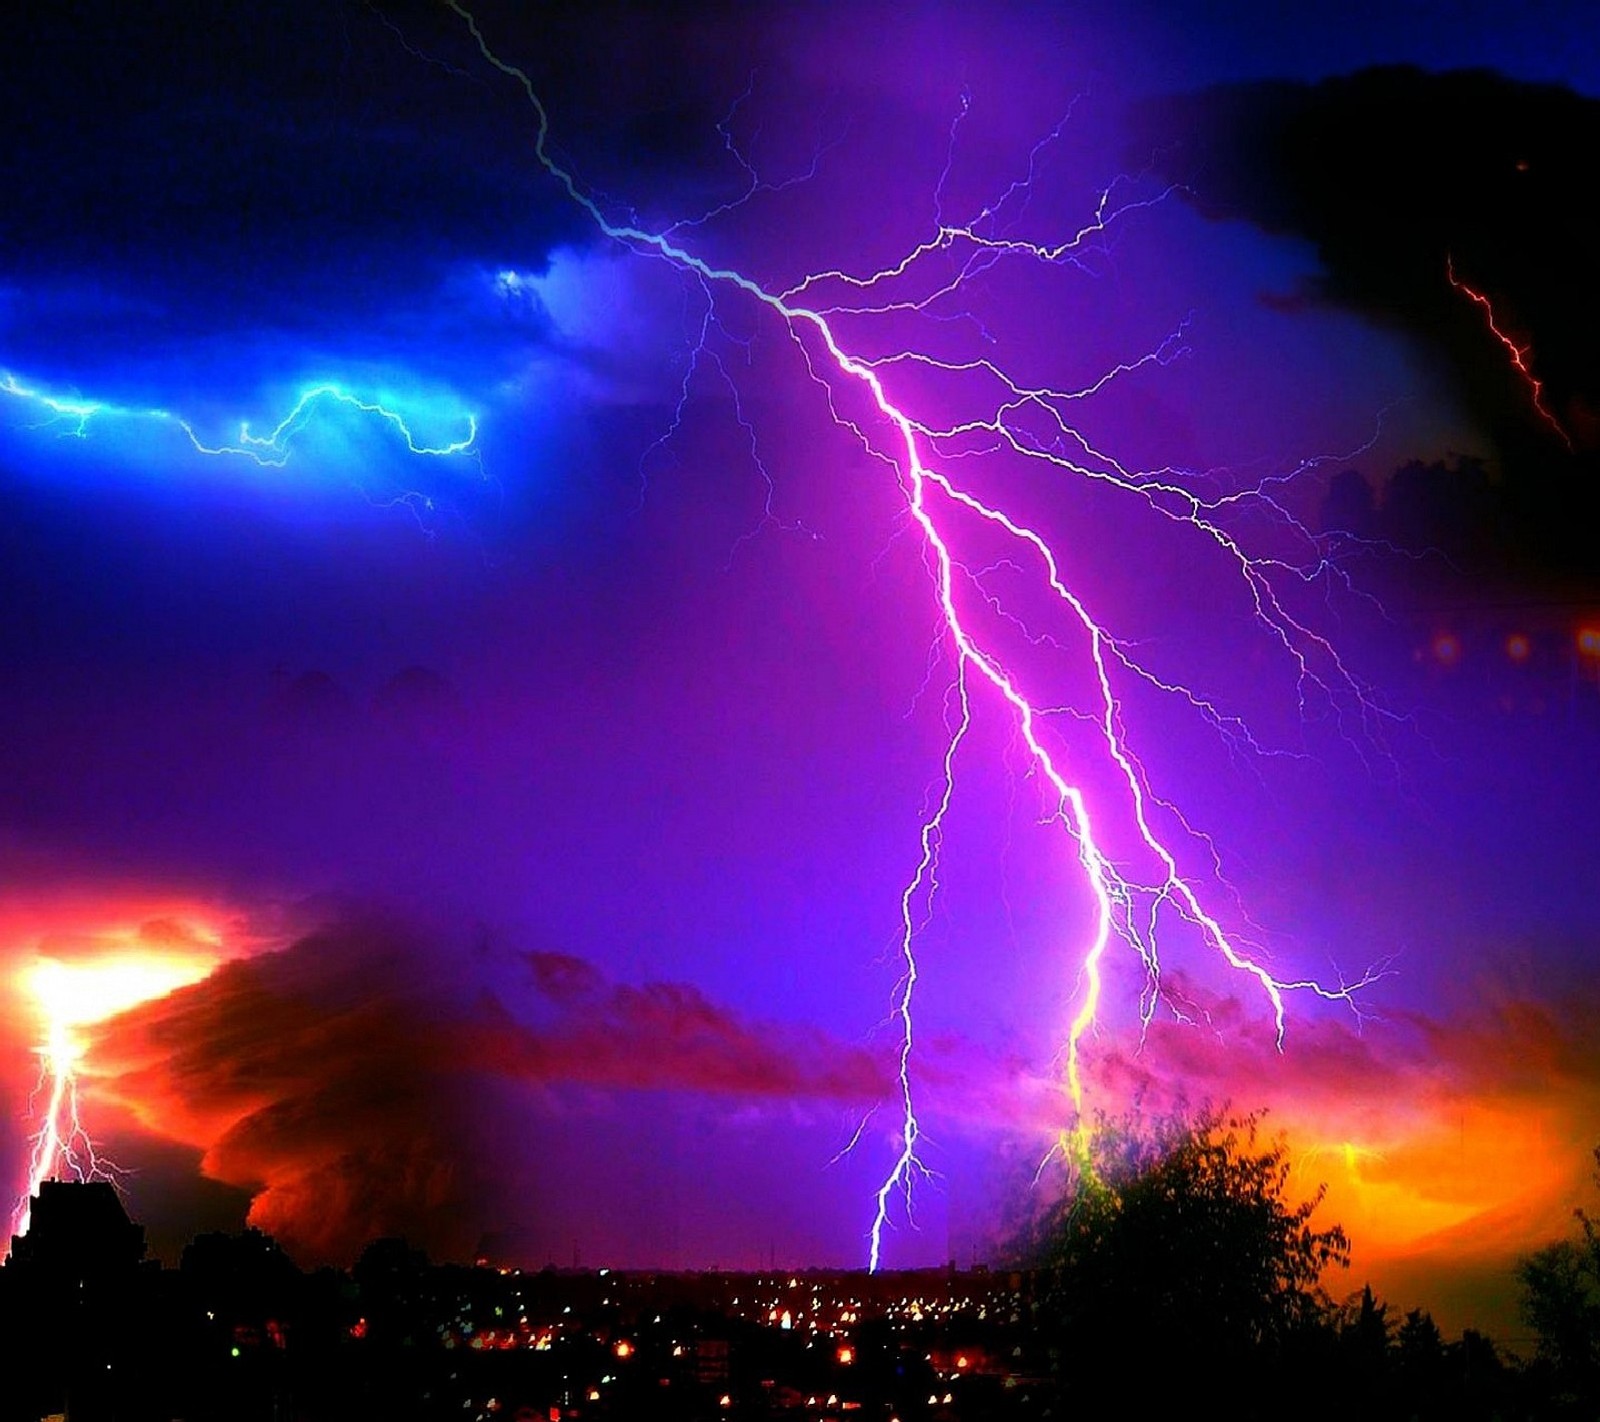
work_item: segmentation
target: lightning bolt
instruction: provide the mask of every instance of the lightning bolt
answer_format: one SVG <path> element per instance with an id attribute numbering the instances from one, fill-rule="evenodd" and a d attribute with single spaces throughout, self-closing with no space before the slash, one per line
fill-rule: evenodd
<path id="1" fill-rule="evenodd" d="M 364 398 L 331 382 L 309 387 L 302 392 L 288 413 L 264 437 L 252 434 L 248 420 L 240 423 L 236 442 L 210 446 L 204 443 L 187 420 L 177 420 L 198 452 L 209 455 L 241 455 L 267 467 L 283 467 L 289 459 L 291 441 L 308 423 L 317 406 L 326 403 L 345 406 L 385 423 L 394 430 L 412 455 L 443 458 L 471 451 L 477 438 L 477 417 L 469 413 L 462 416 L 465 427 L 461 437 L 438 445 L 423 444 L 401 413 L 375 400 Z"/>
<path id="2" fill-rule="evenodd" d="M 1530 402 L 1539 416 L 1560 438 L 1570 451 L 1573 447 L 1571 438 L 1545 403 L 1543 382 L 1535 376 L 1529 363 L 1532 351 L 1531 345 L 1519 345 L 1498 326 L 1492 304 L 1487 296 L 1459 278 L 1456 273 L 1452 255 L 1447 254 L 1446 273 L 1449 283 L 1480 308 L 1489 331 L 1505 350 L 1513 369 L 1528 390 Z"/>
<path id="3" fill-rule="evenodd" d="M 916 1152 L 921 1129 L 916 1115 L 911 1067 L 914 1038 L 913 999 L 918 977 L 918 965 L 914 946 L 918 927 L 914 907 L 919 891 L 925 891 L 925 902 L 929 909 L 937 889 L 937 870 L 945 820 L 955 791 L 954 763 L 959 749 L 971 726 L 972 712 L 968 689 L 965 660 L 961 661 L 953 692 L 960 711 L 946 748 L 939 796 L 921 831 L 921 858 L 900 899 L 902 930 L 899 946 L 904 970 L 896 989 L 894 1013 L 900 1029 L 898 1076 L 902 1105 L 901 1148 L 890 1172 L 876 1194 L 876 1207 L 869 1233 L 869 1269 L 876 1273 L 881 1259 L 884 1229 L 889 1225 L 889 1201 L 897 1189 L 901 1192 L 909 1215 L 913 1180 L 928 1171 Z"/>
<path id="4" fill-rule="evenodd" d="M 31 1137 L 26 1188 L 12 1212 L 11 1236 L 25 1235 L 31 1222 L 31 1203 L 45 1180 L 118 1180 L 119 1172 L 98 1148 L 84 1124 L 80 1107 L 79 1081 L 87 1072 L 88 1040 L 82 1029 L 134 1006 L 202 979 L 217 965 L 209 950 L 217 940 L 197 931 L 194 948 L 182 954 L 119 947 L 115 955 L 97 959 L 65 961 L 40 957 L 21 975 L 20 984 L 35 1010 L 42 1036 L 34 1050 L 39 1059 L 39 1078 L 29 1102 L 29 1114 L 39 1122 Z"/>
<path id="5" fill-rule="evenodd" d="M 77 1076 L 87 1048 L 83 1039 L 60 1012 L 48 1012 L 44 1039 L 35 1049 L 40 1064 L 38 1081 L 29 1103 L 29 1111 L 40 1123 L 31 1140 L 26 1190 L 13 1212 L 11 1235 L 19 1237 L 27 1233 L 31 1220 L 31 1203 L 44 1181 L 55 1179 L 92 1180 L 115 1180 L 115 1167 L 103 1162 L 80 1117 Z"/>
<path id="6" fill-rule="evenodd" d="M 203 433 L 194 419 L 164 408 L 130 406 L 111 401 L 57 393 L 12 372 L 0 370 L 0 395 L 37 414 L 32 429 L 58 428 L 65 435 L 88 440 L 95 426 L 126 424 L 141 432 L 164 429 L 178 432 L 198 454 L 212 458 L 243 460 L 263 469 L 284 469 L 320 415 L 325 421 L 332 412 L 348 411 L 397 442 L 409 456 L 442 459 L 478 457 L 478 422 L 476 414 L 456 407 L 439 420 L 458 431 L 453 438 L 429 441 L 416 428 L 417 416 L 380 397 L 362 393 L 336 381 L 322 381 L 302 386 L 287 412 L 263 434 L 254 433 L 251 420 L 239 420 L 233 436 L 212 437 Z M 395 501 L 431 511 L 434 499 L 422 492 L 408 492 Z"/>
<path id="7" fill-rule="evenodd" d="M 1077 1005 L 1066 1031 L 1063 1078 L 1075 1125 L 1056 1142 L 1063 1155 L 1085 1139 L 1084 1047 L 1102 1003 L 1105 955 L 1118 940 L 1135 950 L 1147 979 L 1140 1012 L 1145 1026 L 1162 996 L 1159 940 L 1174 920 L 1264 995 L 1282 1048 L 1287 996 L 1297 992 L 1351 1005 L 1380 970 L 1330 986 L 1311 979 L 1278 977 L 1225 928 L 1154 823 L 1155 806 L 1172 813 L 1188 836 L 1210 847 L 1153 789 L 1126 730 L 1124 690 L 1134 685 L 1181 700 L 1229 741 L 1260 750 L 1239 717 L 1148 667 L 1070 585 L 1057 552 L 1042 533 L 977 494 L 953 470 L 1004 456 L 1136 502 L 1193 538 L 1234 575 L 1255 625 L 1285 662 L 1298 685 L 1302 715 L 1326 711 L 1376 741 L 1385 714 L 1328 641 L 1292 610 L 1294 594 L 1342 582 L 1318 538 L 1273 497 L 1274 478 L 1216 493 L 1209 480 L 1172 471 L 1132 472 L 1093 444 L 1072 422 L 1071 408 L 1142 365 L 1167 363 L 1181 352 L 1182 329 L 1155 350 L 1079 388 L 1054 389 L 1016 379 L 993 360 L 951 361 L 911 348 L 873 356 L 851 347 L 843 332 L 876 319 L 931 312 L 998 264 L 1022 261 L 1048 268 L 1076 266 L 1114 224 L 1165 195 L 1121 197 L 1121 182 L 1103 191 L 1087 223 L 1055 243 L 1025 242 L 1002 228 L 999 210 L 1031 182 L 1039 150 L 1030 155 L 1028 174 L 967 223 L 944 219 L 944 177 L 935 196 L 934 229 L 896 260 L 864 275 L 837 268 L 775 290 L 740 268 L 714 263 L 684 244 L 706 218 L 651 231 L 631 216 L 614 221 L 549 150 L 549 114 L 525 71 L 495 54 L 474 16 L 457 0 L 444 0 L 465 26 L 484 61 L 522 89 L 534 118 L 533 158 L 607 239 L 673 265 L 715 302 L 724 296 L 749 302 L 780 325 L 825 393 L 832 417 L 894 474 L 929 574 L 943 652 L 953 666 L 942 780 L 920 830 L 921 854 L 900 898 L 899 975 L 890 1013 L 899 1033 L 901 1128 L 893 1167 L 875 1196 L 869 1263 L 878 1268 L 892 1200 L 924 1174 L 913 1078 L 917 931 L 935 896 L 945 820 L 955 794 L 957 755 L 983 702 L 998 705 L 1009 721 L 1093 902 L 1093 928 L 1078 955 Z M 1000 538 L 1012 551 L 1011 566 L 1033 572 L 1081 650 L 1091 703 L 1081 711 L 1120 799 L 1141 869 L 1125 867 L 1098 834 L 1087 791 L 1066 767 L 1067 750 L 1048 728 L 1051 713 L 979 628 L 999 600 L 957 552 L 963 530 Z M 958 378 L 987 395 L 977 414 L 939 421 L 917 411 L 909 394 L 918 373 Z M 1264 525 L 1285 536 L 1296 555 L 1252 553 L 1234 529 Z M 845 413 L 852 399 L 867 411 L 863 419 Z"/>

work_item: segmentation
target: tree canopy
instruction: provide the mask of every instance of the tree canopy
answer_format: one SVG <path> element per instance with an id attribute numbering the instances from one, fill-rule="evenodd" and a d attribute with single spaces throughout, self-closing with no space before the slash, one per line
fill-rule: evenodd
<path id="1" fill-rule="evenodd" d="M 1290 1165 L 1284 1140 L 1262 1141 L 1259 1115 L 1231 1116 L 1210 1108 L 1191 1119 L 1169 1118 L 1148 1126 L 1101 1121 L 1075 1185 L 1036 1225 L 1028 1253 L 1042 1274 L 1040 1306 L 1059 1333 L 1062 1356 L 1202 1361 L 1210 1368 L 1284 1349 L 1325 1319 L 1330 1303 L 1320 1284 L 1325 1269 L 1348 1264 L 1349 1242 L 1339 1225 L 1317 1228 L 1311 1221 L 1324 1193 L 1320 1188 L 1297 1201 L 1289 1195 Z"/>
<path id="2" fill-rule="evenodd" d="M 1552 1242 L 1522 1260 L 1518 1266 L 1523 1315 L 1538 1337 L 1538 1359 L 1555 1398 L 1582 1415 L 1593 1416 L 1600 1405 L 1600 1227 L 1585 1210 L 1574 1211 L 1579 1227 L 1578 1237 Z M 1600 1185 L 1600 1150 L 1596 1150 L 1596 1183 Z"/>

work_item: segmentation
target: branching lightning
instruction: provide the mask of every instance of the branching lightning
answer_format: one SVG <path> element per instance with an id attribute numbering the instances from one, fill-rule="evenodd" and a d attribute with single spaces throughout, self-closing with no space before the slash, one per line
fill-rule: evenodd
<path id="1" fill-rule="evenodd" d="M 1133 472 L 1099 449 L 1071 423 L 1069 409 L 1136 367 L 1175 359 L 1184 333 L 1078 389 L 1056 390 L 1019 381 L 988 358 L 955 363 L 908 347 L 872 357 L 849 348 L 843 324 L 924 312 L 1000 262 L 1026 261 L 1046 267 L 1071 266 L 1128 211 L 1160 201 L 1162 194 L 1117 203 L 1117 183 L 1102 193 L 1089 221 L 1058 243 L 1032 243 L 1002 233 L 997 211 L 1030 183 L 1039 152 L 1031 155 L 1028 174 L 966 224 L 944 220 L 941 178 L 933 231 L 897 260 L 865 275 L 831 268 L 776 291 L 741 269 L 713 264 L 682 243 L 699 222 L 653 230 L 609 217 L 548 148 L 549 114 L 525 71 L 498 56 L 461 0 L 444 0 L 466 26 L 485 62 L 519 86 L 533 110 L 535 159 L 608 239 L 675 265 L 708 294 L 752 301 L 780 324 L 825 392 L 831 416 L 895 474 L 929 571 L 944 651 L 953 668 L 942 779 L 920 832 L 921 855 L 901 895 L 900 972 L 891 1011 L 899 1033 L 898 1082 L 902 1111 L 895 1160 L 875 1198 L 868 1263 L 878 1268 L 892 1201 L 929 1170 L 917 1154 L 922 1131 L 915 1108 L 913 1014 L 920 921 L 937 891 L 940 846 L 956 787 L 956 757 L 984 702 L 996 702 L 1010 721 L 1093 901 L 1092 929 L 1078 954 L 1078 1001 L 1066 1033 L 1063 1075 L 1073 1119 L 1055 1148 L 1079 1158 L 1086 1138 L 1084 1047 L 1101 1005 L 1105 956 L 1115 940 L 1136 951 L 1147 979 L 1140 1010 L 1146 1026 L 1162 996 L 1158 926 L 1176 920 L 1265 996 L 1282 1047 L 1287 994 L 1304 993 L 1351 1005 L 1377 973 L 1333 985 L 1276 975 L 1225 928 L 1156 826 L 1152 807 L 1163 806 L 1216 867 L 1209 843 L 1153 792 L 1126 730 L 1123 690 L 1133 682 L 1181 700 L 1231 742 L 1260 750 L 1239 716 L 1149 668 L 1069 584 L 1060 555 L 1045 536 L 978 494 L 951 471 L 967 462 L 1003 455 L 1108 489 L 1191 533 L 1231 568 L 1258 627 L 1299 685 L 1302 712 L 1312 703 L 1372 734 L 1384 714 L 1330 643 L 1291 610 L 1289 592 L 1338 579 L 1316 536 L 1271 497 L 1274 480 L 1220 494 L 1170 471 Z M 1098 833 L 1089 798 L 1047 723 L 1051 712 L 979 630 L 982 610 L 998 604 L 956 551 L 964 532 L 980 529 L 1009 543 L 1017 565 L 1034 569 L 1083 651 L 1093 703 L 1086 713 L 1135 841 L 1115 854 Z M 969 388 L 988 392 L 980 414 L 948 422 L 918 413 L 891 384 L 903 370 L 964 378 Z M 1306 556 L 1257 555 L 1234 532 L 1249 517 L 1284 532 Z M 854 420 L 841 408 L 849 396 L 866 404 L 870 418 Z M 1146 866 L 1138 873 L 1118 861 L 1131 854 Z M 936 257 L 944 266 L 918 281 Z M 1030 428 L 1042 419 L 1048 438 Z"/>

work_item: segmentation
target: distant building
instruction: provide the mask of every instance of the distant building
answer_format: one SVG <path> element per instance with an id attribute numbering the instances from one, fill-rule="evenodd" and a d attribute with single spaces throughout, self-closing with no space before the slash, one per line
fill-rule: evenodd
<path id="1" fill-rule="evenodd" d="M 32 1201 L 29 1230 L 25 1235 L 13 1237 L 6 1267 L 35 1272 L 59 1281 L 86 1281 L 137 1269 L 146 1253 L 145 1229 L 130 1220 L 115 1189 L 109 1182 L 44 1181 Z"/>

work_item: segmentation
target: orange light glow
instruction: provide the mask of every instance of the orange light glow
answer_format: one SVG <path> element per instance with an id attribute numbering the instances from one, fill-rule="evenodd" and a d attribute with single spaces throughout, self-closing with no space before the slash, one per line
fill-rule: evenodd
<path id="1" fill-rule="evenodd" d="M 83 961 L 37 960 L 19 975 L 23 986 L 51 1030 L 65 1031 L 95 1023 L 203 979 L 217 966 L 218 956 L 143 952 L 120 954 Z"/>
<path id="2" fill-rule="evenodd" d="M 83 1029 L 206 978 L 224 957 L 220 939 L 212 930 L 172 919 L 158 919 L 72 936 L 70 954 L 38 946 L 12 976 L 15 988 L 38 1022 L 39 1085 L 34 1100 L 42 1103 L 31 1149 L 25 1193 L 13 1213 L 11 1234 L 25 1235 L 30 1222 L 31 1200 L 45 1180 L 105 1178 L 109 1174 L 80 1118 L 78 1087 L 89 1045 Z"/>
<path id="3" fill-rule="evenodd" d="M 1331 1169 L 1327 1161 L 1319 1162 L 1316 1173 L 1327 1176 L 1329 1215 L 1338 1214 L 1363 1252 L 1375 1255 L 1410 1255 L 1449 1243 L 1465 1251 L 1478 1236 L 1489 1246 L 1497 1230 L 1516 1214 L 1549 1212 L 1546 1197 L 1557 1197 L 1571 1174 L 1552 1122 L 1524 1106 L 1509 1108 L 1486 1102 L 1461 1105 L 1455 1119 L 1421 1123 L 1380 1150 L 1341 1143 L 1342 1169 Z"/>
<path id="4" fill-rule="evenodd" d="M 1594 1122 L 1600 1118 L 1600 1071 L 1591 1019 L 1486 982 L 1471 1009 L 1390 1028 L 1386 1041 L 1341 1024 L 1302 1034 L 1294 1050 L 1279 1056 L 1269 1028 L 1262 1028 L 1255 1057 L 1209 1049 L 1178 1025 L 1151 1032 L 1152 1078 L 1136 1080 L 1137 1090 L 1168 1079 L 1203 1081 L 1214 1094 L 1259 1101 L 1271 1128 L 1256 1145 L 1280 1141 L 1289 1170 L 1285 1197 L 1296 1205 L 1326 1189 L 1313 1217 L 1317 1228 L 1341 1225 L 1352 1243 L 1350 1268 L 1331 1270 L 1322 1283 L 1335 1298 L 1366 1282 L 1398 1311 L 1425 1305 L 1448 1333 L 1466 1327 L 1505 1337 L 1521 1331 L 1513 1285 L 1517 1259 L 1570 1232 L 1574 1206 L 1593 1208 Z"/>
<path id="5" fill-rule="evenodd" d="M 1517 1257 L 1541 1241 L 1561 1236 L 1569 1226 L 1575 1186 L 1585 1177 L 1590 1142 L 1584 1127 L 1593 1105 L 1564 1102 L 1555 1094 L 1549 1102 L 1460 1096 L 1388 1118 L 1369 1113 L 1365 1138 L 1327 1140 L 1307 1122 L 1289 1125 L 1294 1194 L 1327 1187 L 1316 1218 L 1344 1226 L 1353 1244 L 1351 1268 L 1323 1281 L 1336 1295 L 1352 1278 L 1370 1282 L 1375 1291 L 1408 1306 L 1425 1301 L 1437 1310 L 1436 1281 L 1459 1273 L 1464 1264 L 1509 1274 Z M 1479 1311 L 1448 1317 L 1453 1327 L 1505 1328 L 1515 1317 L 1487 1299 Z"/>

